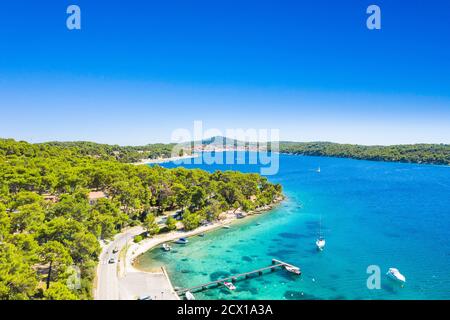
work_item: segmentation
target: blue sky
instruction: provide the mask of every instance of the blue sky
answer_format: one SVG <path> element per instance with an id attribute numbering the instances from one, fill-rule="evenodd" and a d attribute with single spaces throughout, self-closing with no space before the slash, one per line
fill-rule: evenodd
<path id="1" fill-rule="evenodd" d="M 427 142 L 450 143 L 450 2 L 445 0 L 415 1 L 385 0 L 293 1 L 214 0 L 114 1 L 110 0 L 30 1 L 1 1 L 0 10 L 0 136 L 35 142 L 53 140 L 87 140 L 99 142 L 136 145 L 170 140 L 172 131 L 178 128 L 192 129 L 193 121 L 202 120 L 205 128 L 279 129 L 283 140 L 309 141 L 320 140 L 351 143 L 384 144 Z M 382 14 L 382 30 L 372 32 L 366 28 L 366 7 L 371 4 L 380 5 Z M 82 30 L 70 31 L 66 28 L 66 7 L 71 4 L 80 5 L 82 17 Z"/>

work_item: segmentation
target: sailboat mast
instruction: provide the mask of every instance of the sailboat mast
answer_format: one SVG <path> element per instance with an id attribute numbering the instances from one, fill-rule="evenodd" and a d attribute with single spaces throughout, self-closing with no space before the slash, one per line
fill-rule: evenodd
<path id="1" fill-rule="evenodd" d="M 322 214 L 320 214 L 319 225 L 319 238 L 322 238 L 322 233 L 321 229 L 322 221 Z"/>
<path id="2" fill-rule="evenodd" d="M 320 213 L 319 220 L 319 229 L 318 236 L 320 240 L 321 232 L 321 215 Z"/>

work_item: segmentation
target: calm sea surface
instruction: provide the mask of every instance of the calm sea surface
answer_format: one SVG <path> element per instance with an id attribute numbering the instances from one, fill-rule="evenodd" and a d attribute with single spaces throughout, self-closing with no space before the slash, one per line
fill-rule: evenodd
<path id="1" fill-rule="evenodd" d="M 278 174 L 268 177 L 271 182 L 281 183 L 288 199 L 269 213 L 241 220 L 228 229 L 222 229 L 208 233 L 205 237 L 193 237 L 187 246 L 174 244 L 171 252 L 167 253 L 158 248 L 148 252 L 141 257 L 139 263 L 142 268 L 152 268 L 159 265 L 165 265 L 175 287 L 188 287 L 269 265 L 274 257 L 301 267 L 302 273 L 300 277 L 280 271 L 236 283 L 237 290 L 233 292 L 223 288 L 214 289 L 195 294 L 198 299 L 450 299 L 450 167 L 439 166 L 363 161 L 335 158 L 280 155 L 280 169 Z M 237 170 L 245 172 L 259 172 L 259 165 L 182 165 L 188 168 L 200 168 L 208 171 L 221 170 Z M 369 290 L 366 285 L 367 275 L 366 270 L 369 265 L 378 265 L 381 270 L 381 290 Z M 389 267 L 396 267 L 406 276 L 407 282 L 403 288 L 384 276 Z M 319 230 L 320 216 L 327 245 L 323 252 L 316 251 L 315 243 Z M 165 163 L 164 167 L 176 167 L 171 163 Z M 246 157 L 243 152 L 236 157 Z"/>

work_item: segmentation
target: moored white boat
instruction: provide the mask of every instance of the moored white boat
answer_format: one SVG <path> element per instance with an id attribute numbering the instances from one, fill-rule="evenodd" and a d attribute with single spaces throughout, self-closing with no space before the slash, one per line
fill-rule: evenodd
<path id="1" fill-rule="evenodd" d="M 235 290 L 236 288 L 233 283 L 229 282 L 223 282 L 224 285 L 230 290 Z"/>
<path id="2" fill-rule="evenodd" d="M 189 291 L 186 291 L 185 296 L 187 300 L 196 300 L 195 296 Z"/>
<path id="3" fill-rule="evenodd" d="M 176 243 L 179 244 L 187 244 L 189 242 L 188 239 L 184 238 L 181 238 L 177 240 Z"/>
<path id="4" fill-rule="evenodd" d="M 171 246 L 169 244 L 165 243 L 162 245 L 162 246 L 165 251 L 170 251 L 171 250 Z"/>
<path id="5" fill-rule="evenodd" d="M 316 246 L 319 251 L 323 251 L 326 243 L 324 238 L 322 234 L 322 215 L 320 215 L 319 228 L 319 232 L 318 239 L 316 241 Z"/>
<path id="6" fill-rule="evenodd" d="M 318 250 L 322 251 L 324 248 L 326 243 L 324 238 L 320 237 L 322 238 L 317 239 L 316 242 L 316 246 Z"/>
<path id="7" fill-rule="evenodd" d="M 406 279 L 404 275 L 400 273 L 398 269 L 394 268 L 389 268 L 388 273 L 387 271 L 387 276 L 394 280 L 399 282 L 401 283 L 405 283 L 406 281 Z"/>
<path id="8" fill-rule="evenodd" d="M 300 275 L 301 273 L 300 269 L 298 267 L 290 266 L 285 266 L 285 269 L 288 271 L 297 275 Z"/>

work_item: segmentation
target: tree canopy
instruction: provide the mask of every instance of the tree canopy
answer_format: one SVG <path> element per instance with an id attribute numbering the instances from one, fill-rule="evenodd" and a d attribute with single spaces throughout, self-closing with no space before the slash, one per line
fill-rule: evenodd
<path id="1" fill-rule="evenodd" d="M 450 165 L 450 145 L 446 144 L 423 144 L 403 145 L 381 146 L 369 146 L 346 144 L 341 144 L 326 142 L 312 142 L 308 143 L 288 142 L 280 142 L 279 147 L 279 151 L 285 153 L 297 154 L 315 156 L 324 156 L 350 158 L 364 160 L 386 161 L 395 162 L 405 162 Z"/>
<path id="2" fill-rule="evenodd" d="M 122 163 L 131 161 L 128 156 L 120 156 L 122 151 L 113 146 L 84 143 L 54 143 L 36 144 L 0 139 L 0 299 L 91 299 L 92 284 L 100 250 L 99 240 L 111 238 L 123 228 L 130 225 L 142 224 L 150 235 L 160 232 L 160 216 L 169 212 L 180 212 L 182 226 L 188 230 L 195 228 L 204 220 L 216 220 L 221 212 L 238 207 L 249 210 L 271 203 L 281 195 L 281 186 L 272 184 L 266 178 L 256 174 L 246 174 L 232 171 L 209 173 L 203 170 L 182 168 L 166 169 L 159 166 L 138 166 Z M 73 267 L 80 271 L 81 285 L 76 287 L 68 285 Z M 165 230 L 174 230 L 178 225 L 172 216 L 166 219 Z"/>

